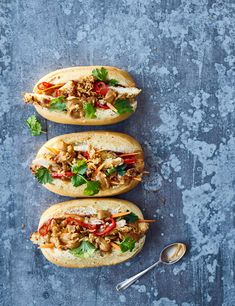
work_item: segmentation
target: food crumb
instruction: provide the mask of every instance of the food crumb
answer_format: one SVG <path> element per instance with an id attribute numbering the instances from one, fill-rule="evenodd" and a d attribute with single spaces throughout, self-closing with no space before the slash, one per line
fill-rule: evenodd
<path id="1" fill-rule="evenodd" d="M 22 231 L 25 227 L 25 224 L 23 222 L 21 225 L 21 226 Z"/>

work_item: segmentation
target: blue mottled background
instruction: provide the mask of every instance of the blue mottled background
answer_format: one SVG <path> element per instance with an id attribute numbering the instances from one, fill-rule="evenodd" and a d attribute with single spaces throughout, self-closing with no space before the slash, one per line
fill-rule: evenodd
<path id="1" fill-rule="evenodd" d="M 235 236 L 234 221 L 235 169 L 235 120 L 234 116 L 235 100 L 235 1 L 189 0 L 164 1 L 132 0 L 108 1 L 45 1 L 12 1 L 2 0 L 0 4 L 0 53 L 1 141 L 0 154 L 1 158 L 0 193 L 1 204 L 0 261 L 1 266 L 0 281 L 0 304 L 5 306 L 46 305 L 112 306 L 127 305 L 181 306 L 211 305 L 235 306 L 234 265 Z M 31 137 L 24 123 L 25 119 L 35 112 L 32 107 L 23 106 L 21 93 L 31 89 L 36 80 L 52 70 L 62 67 L 93 64 L 112 65 L 128 70 L 136 80 L 138 85 L 143 91 L 139 99 L 138 112 L 127 121 L 106 128 L 128 133 L 138 138 L 145 150 L 147 166 L 150 173 L 141 186 L 122 197 L 136 202 L 145 212 L 146 217 L 161 219 L 157 225 L 152 225 L 145 248 L 138 256 L 129 262 L 112 267 L 79 270 L 59 268 L 49 263 L 28 239 L 31 231 L 36 228 L 41 212 L 50 205 L 64 199 L 49 192 L 32 179 L 28 166 L 38 149 L 47 139 L 60 134 L 76 131 L 89 130 L 85 127 L 59 125 L 40 118 L 47 133 L 37 137 Z M 177 265 L 156 269 L 144 277 L 131 288 L 121 293 L 115 292 L 115 284 L 155 261 L 163 246 L 174 241 L 184 241 L 189 247 L 188 256 Z"/>

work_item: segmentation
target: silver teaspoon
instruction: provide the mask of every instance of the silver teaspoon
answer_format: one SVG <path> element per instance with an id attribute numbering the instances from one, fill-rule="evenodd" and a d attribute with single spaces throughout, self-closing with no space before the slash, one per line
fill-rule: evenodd
<path id="1" fill-rule="evenodd" d="M 186 251 L 186 245 L 182 243 L 174 243 L 167 246 L 163 249 L 157 262 L 150 266 L 146 269 L 135 275 L 125 280 L 117 285 L 116 288 L 117 291 L 123 290 L 127 288 L 131 285 L 138 279 L 150 270 L 155 267 L 161 263 L 166 264 L 173 264 L 179 261 L 184 255 Z"/>

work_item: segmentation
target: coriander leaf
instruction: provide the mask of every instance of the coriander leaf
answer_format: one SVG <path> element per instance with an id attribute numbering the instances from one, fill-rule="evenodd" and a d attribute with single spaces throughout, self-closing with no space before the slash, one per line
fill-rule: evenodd
<path id="1" fill-rule="evenodd" d="M 108 176 L 109 176 L 115 172 L 116 172 L 116 168 L 114 167 L 107 169 L 106 174 Z"/>
<path id="2" fill-rule="evenodd" d="M 108 70 L 103 67 L 100 68 L 102 69 L 98 69 L 98 68 L 93 70 L 92 73 L 93 76 L 98 80 L 105 82 L 107 81 L 108 71 Z"/>
<path id="3" fill-rule="evenodd" d="M 88 241 L 82 241 L 82 242 L 79 247 L 71 250 L 69 252 L 76 257 L 83 258 L 87 258 L 89 257 L 95 252 L 96 248 L 95 246 Z"/>
<path id="4" fill-rule="evenodd" d="M 122 252 L 125 252 L 129 250 L 131 253 L 132 251 L 133 250 L 135 246 L 136 240 L 134 240 L 134 239 L 130 237 L 126 237 L 119 245 L 121 249 Z"/>
<path id="5" fill-rule="evenodd" d="M 109 79 L 108 82 L 108 84 L 112 86 L 116 86 L 118 83 L 119 82 L 115 79 Z"/>
<path id="6" fill-rule="evenodd" d="M 33 115 L 27 118 L 26 123 L 30 130 L 32 136 L 39 136 L 42 132 L 42 128 L 41 124 L 37 119 L 35 115 Z"/>
<path id="7" fill-rule="evenodd" d="M 118 166 L 115 168 L 117 172 L 120 176 L 124 176 L 126 172 L 125 168 L 126 170 L 126 165 L 124 164 L 119 166 Z"/>
<path id="8" fill-rule="evenodd" d="M 66 105 L 65 98 L 64 96 L 61 96 L 57 98 L 51 100 L 49 108 L 49 110 L 53 111 L 54 110 L 62 111 L 66 111 L 67 107 Z"/>
<path id="9" fill-rule="evenodd" d="M 73 165 L 71 169 L 72 172 L 76 174 L 80 174 L 82 175 L 86 173 L 87 168 L 87 164 L 85 160 L 79 160 L 76 162 L 77 163 Z"/>
<path id="10" fill-rule="evenodd" d="M 86 181 L 82 175 L 75 175 L 71 178 L 71 182 L 74 187 L 77 187 L 86 183 Z"/>
<path id="11" fill-rule="evenodd" d="M 120 115 L 126 113 L 130 113 L 134 112 L 133 108 L 130 104 L 128 100 L 118 99 L 117 99 L 114 104 L 114 106 L 117 110 L 117 111 Z"/>
<path id="12" fill-rule="evenodd" d="M 87 185 L 85 189 L 84 190 L 84 195 L 92 196 L 98 193 L 100 189 L 100 185 L 99 181 L 87 181 Z"/>
<path id="13" fill-rule="evenodd" d="M 47 168 L 43 167 L 41 167 L 37 169 L 35 173 L 35 176 L 37 179 L 41 184 L 52 183 L 53 180 L 52 177 Z"/>
<path id="14" fill-rule="evenodd" d="M 123 217 L 127 222 L 128 223 L 133 223 L 137 221 L 139 219 L 137 215 L 133 213 L 131 213 Z"/>
<path id="15" fill-rule="evenodd" d="M 83 105 L 84 115 L 85 113 L 85 118 L 87 118 L 91 119 L 96 118 L 95 112 L 96 114 L 96 108 L 91 104 L 93 103 L 86 103 Z"/>

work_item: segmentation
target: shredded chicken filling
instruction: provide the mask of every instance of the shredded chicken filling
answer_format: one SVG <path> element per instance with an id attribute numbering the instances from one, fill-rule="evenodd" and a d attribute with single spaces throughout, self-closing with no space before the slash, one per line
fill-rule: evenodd
<path id="1" fill-rule="evenodd" d="M 105 150 L 98 150 L 89 145 L 73 144 L 68 144 L 61 140 L 57 145 L 56 149 L 54 148 L 47 148 L 49 153 L 45 153 L 42 158 L 35 160 L 31 166 L 31 170 L 35 174 L 39 168 L 43 167 L 47 168 L 53 179 L 54 178 L 58 178 L 65 181 L 70 181 L 75 174 L 74 171 L 74 166 L 82 162 L 85 169 L 82 174 L 85 179 L 89 181 L 98 181 L 101 189 L 103 190 L 130 183 L 130 181 L 134 179 L 140 181 L 143 173 L 143 164 L 142 157 L 140 157 L 141 152 L 126 153 L 122 153 Z"/>
<path id="2" fill-rule="evenodd" d="M 105 252 L 112 252 L 113 245 L 117 247 L 127 238 L 137 242 L 144 236 L 148 228 L 148 224 L 139 223 L 137 219 L 134 223 L 128 223 L 123 219 L 120 218 L 115 220 L 115 224 L 110 231 L 109 229 L 110 223 L 107 221 L 110 219 L 114 220 L 109 210 L 98 210 L 97 214 L 84 216 L 80 215 L 64 216 L 50 219 L 39 228 L 39 232 L 33 232 L 30 238 L 33 243 L 37 244 L 41 247 L 49 247 L 64 250 L 71 250 L 79 247 L 83 241 L 88 241 L 98 250 L 102 253 Z"/>
<path id="3" fill-rule="evenodd" d="M 73 118 L 84 118 L 82 117 L 92 118 L 96 118 L 95 112 L 96 108 L 103 110 L 109 109 L 117 113 L 119 112 L 115 107 L 115 102 L 121 99 L 125 99 L 131 107 L 127 112 L 131 112 L 132 106 L 131 106 L 135 99 L 134 98 L 140 93 L 139 89 L 131 87 L 115 86 L 109 86 L 102 82 L 98 82 L 93 75 L 83 77 L 78 80 L 73 80 L 69 81 L 57 88 L 56 85 L 49 83 L 53 89 L 47 88 L 36 93 L 24 93 L 24 99 L 25 103 L 33 104 L 54 110 L 64 111 Z M 96 83 L 103 83 L 105 87 L 104 91 L 97 89 Z M 85 108 L 88 103 L 89 105 L 89 112 Z M 59 102 L 54 102 L 59 99 Z M 92 110 L 94 113 L 91 114 Z"/>

